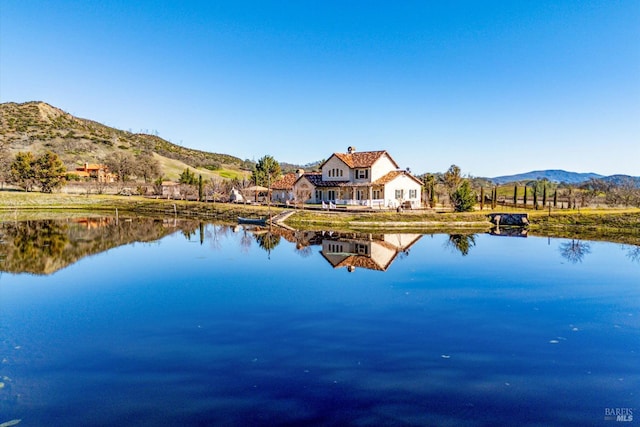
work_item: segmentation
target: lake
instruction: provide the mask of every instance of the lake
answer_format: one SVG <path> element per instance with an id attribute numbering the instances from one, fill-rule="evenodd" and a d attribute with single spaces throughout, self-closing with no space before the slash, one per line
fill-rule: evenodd
<path id="1" fill-rule="evenodd" d="M 614 243 L 533 237 L 511 237 L 490 235 L 306 232 L 260 230 L 177 219 L 73 217 L 63 220 L 4 222 L 0 226 L 0 423 L 20 420 L 19 426 L 105 426 L 392 425 L 482 426 L 615 425 L 624 419 L 634 426 L 640 417 L 640 247 Z"/>

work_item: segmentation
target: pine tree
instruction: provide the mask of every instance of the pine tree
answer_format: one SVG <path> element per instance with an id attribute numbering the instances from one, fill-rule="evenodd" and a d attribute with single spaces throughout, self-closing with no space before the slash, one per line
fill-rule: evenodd
<path id="1" fill-rule="evenodd" d="M 451 197 L 451 201 L 455 211 L 458 212 L 463 212 L 472 211 L 474 206 L 476 202 L 476 196 L 471 187 L 469 181 L 465 179 L 459 187 L 452 193 Z"/>

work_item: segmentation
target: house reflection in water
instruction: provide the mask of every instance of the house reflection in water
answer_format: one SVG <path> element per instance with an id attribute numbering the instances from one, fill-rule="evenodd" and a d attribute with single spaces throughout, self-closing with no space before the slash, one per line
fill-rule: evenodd
<path id="1" fill-rule="evenodd" d="M 423 236 L 419 234 L 363 234 L 349 233 L 345 234 L 335 233 L 325 233 L 321 243 L 322 247 L 321 254 L 334 268 L 346 267 L 349 272 L 353 272 L 357 267 L 380 271 L 386 271 L 397 256 L 408 256 L 410 247 Z"/>

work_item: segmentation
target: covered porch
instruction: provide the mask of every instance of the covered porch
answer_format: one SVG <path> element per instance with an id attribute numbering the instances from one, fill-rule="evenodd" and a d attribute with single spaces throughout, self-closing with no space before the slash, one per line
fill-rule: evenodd
<path id="1" fill-rule="evenodd" d="M 365 184 L 344 184 L 335 187 L 325 188 L 316 188 L 316 201 L 321 202 L 332 203 L 336 205 L 357 206 L 377 208 L 387 207 L 391 201 L 387 202 L 384 198 L 384 186 Z"/>

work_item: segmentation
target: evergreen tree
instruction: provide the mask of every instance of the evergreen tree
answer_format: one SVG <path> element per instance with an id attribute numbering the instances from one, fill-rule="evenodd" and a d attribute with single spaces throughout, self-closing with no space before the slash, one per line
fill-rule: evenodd
<path id="1" fill-rule="evenodd" d="M 518 187 L 516 183 L 514 186 L 514 190 L 513 199 L 514 207 L 517 207 L 517 193 Z"/>
<path id="2" fill-rule="evenodd" d="M 18 152 L 10 166 L 10 181 L 15 184 L 23 188 L 28 192 L 30 191 L 35 183 L 35 172 L 33 168 L 35 160 L 33 154 L 30 152 Z"/>
<path id="3" fill-rule="evenodd" d="M 51 152 L 47 152 L 35 159 L 33 166 L 35 182 L 40 186 L 41 192 L 50 193 L 55 189 L 63 185 L 66 169 L 62 162 L 57 154 Z"/>
<path id="4" fill-rule="evenodd" d="M 455 211 L 458 212 L 463 212 L 472 211 L 474 206 L 476 202 L 476 196 L 471 187 L 469 181 L 465 179 L 459 187 L 455 190 L 451 196 L 451 201 Z"/>
<path id="5" fill-rule="evenodd" d="M 197 182 L 195 175 L 189 168 L 186 168 L 181 174 L 179 178 L 179 183 L 182 184 L 195 185 Z"/>
<path id="6" fill-rule="evenodd" d="M 270 187 L 270 184 L 279 179 L 282 173 L 280 165 L 271 155 L 266 155 L 259 159 L 252 174 L 251 180 L 257 185 L 266 187 Z"/>

